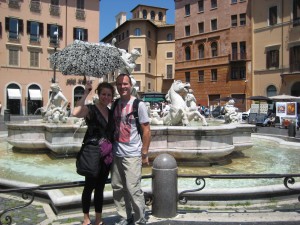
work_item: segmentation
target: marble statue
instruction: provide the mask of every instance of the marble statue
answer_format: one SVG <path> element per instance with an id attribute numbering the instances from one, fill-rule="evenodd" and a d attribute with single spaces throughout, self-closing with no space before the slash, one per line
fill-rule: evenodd
<path id="1" fill-rule="evenodd" d="M 224 120 L 225 118 L 225 123 L 238 123 L 239 121 L 238 110 L 239 109 L 234 106 L 235 101 L 232 99 L 230 100 L 226 103 L 224 107 L 225 113 Z"/>
<path id="2" fill-rule="evenodd" d="M 44 122 L 52 122 L 57 123 L 61 122 L 66 123 L 67 121 L 67 113 L 66 108 L 68 104 L 68 102 L 66 98 L 63 94 L 58 84 L 57 83 L 53 83 L 50 87 L 52 91 L 48 102 L 46 106 L 41 108 L 42 117 Z"/>

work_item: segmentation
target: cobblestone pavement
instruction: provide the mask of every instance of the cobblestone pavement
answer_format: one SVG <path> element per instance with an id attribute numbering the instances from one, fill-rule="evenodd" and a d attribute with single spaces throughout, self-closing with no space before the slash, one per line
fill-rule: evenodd
<path id="1" fill-rule="evenodd" d="M 156 218 L 151 213 L 151 208 L 148 208 L 147 212 L 149 216 L 147 224 L 160 225 L 228 225 L 300 225 L 300 204 L 298 201 L 298 196 L 290 196 L 283 198 L 278 198 L 266 199 L 262 202 L 259 200 L 216 202 L 195 202 L 191 204 L 183 205 L 178 206 L 177 214 L 172 218 Z M 0 224 L 31 225 L 39 224 L 42 225 L 82 225 L 82 215 L 80 208 L 70 209 L 66 209 L 56 214 L 47 200 L 36 197 L 31 205 L 21 208 L 24 205 L 30 201 L 22 199 L 19 193 L 13 194 L 0 194 L 0 216 L 6 210 L 14 207 L 21 207 L 19 208 L 5 213 L 1 218 Z M 105 205 L 103 215 L 105 224 L 113 224 L 119 220 L 117 213 L 112 205 Z M 288 130 L 284 129 L 269 127 L 257 127 L 257 133 L 263 133 L 271 135 L 288 136 Z M 11 121 L 17 121 L 28 120 L 28 118 L 38 118 L 40 117 L 11 116 Z M 6 126 L 2 116 L 0 116 L 0 132 L 6 133 Z M 300 138 L 299 131 L 296 131 L 296 139 Z M 8 215 L 12 220 L 10 224 Z"/>

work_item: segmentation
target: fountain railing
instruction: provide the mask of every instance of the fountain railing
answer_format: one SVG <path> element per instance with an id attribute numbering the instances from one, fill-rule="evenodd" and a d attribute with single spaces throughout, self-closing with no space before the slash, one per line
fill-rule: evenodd
<path id="1" fill-rule="evenodd" d="M 243 180 L 248 179 L 283 179 L 283 183 L 285 191 L 280 195 L 285 195 L 300 194 L 300 186 L 296 184 L 295 178 L 299 178 L 300 174 L 225 174 L 196 175 L 182 174 L 178 174 L 176 177 L 176 182 L 181 178 L 188 178 L 195 179 L 195 184 L 199 186 L 198 188 L 186 190 L 182 190 L 177 192 L 177 196 L 174 196 L 176 207 L 177 210 L 177 203 L 182 204 L 186 204 L 190 200 L 197 200 L 197 201 L 206 199 L 204 198 L 200 191 L 204 189 L 206 185 L 206 179 L 239 179 Z M 35 196 L 38 191 L 43 191 L 57 189 L 62 189 L 69 188 L 80 187 L 84 186 L 85 181 L 75 181 L 73 182 L 69 182 L 39 185 L 30 187 L 18 187 L 14 188 L 0 189 L 0 194 L 17 193 L 21 193 L 22 197 L 26 202 L 22 205 L 10 208 L 0 211 L 0 225 L 6 224 L 11 225 L 13 221 L 13 219 L 8 213 L 18 209 L 24 208 L 32 204 L 35 199 Z M 145 198 L 147 206 L 152 204 L 152 211 L 157 213 L 157 211 L 152 203 L 155 198 L 156 193 L 153 191 L 155 187 L 153 187 L 153 190 L 145 193 Z M 231 193 L 228 199 L 242 199 L 246 200 L 250 199 L 253 200 L 253 195 L 246 195 L 242 193 L 239 194 Z M 141 179 L 152 179 L 152 183 L 155 176 L 151 175 L 144 175 Z M 110 184 L 112 180 L 108 179 L 105 184 Z M 160 216 L 157 217 L 167 218 L 159 212 Z M 219 197 L 219 199 L 214 197 L 215 201 L 221 200 Z M 278 196 L 278 193 L 272 193 L 276 196 Z M 269 196 L 264 193 L 264 197 Z M 300 196 L 298 196 L 298 201 L 300 201 Z M 165 185 L 169 186 L 169 182 Z M 222 200 L 225 200 L 223 195 Z"/>

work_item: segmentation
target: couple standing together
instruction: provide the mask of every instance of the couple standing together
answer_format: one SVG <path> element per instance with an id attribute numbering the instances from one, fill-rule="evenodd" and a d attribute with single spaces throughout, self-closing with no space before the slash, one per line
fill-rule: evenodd
<path id="1" fill-rule="evenodd" d="M 94 197 L 95 215 L 95 225 L 99 225 L 104 224 L 102 218 L 103 196 L 104 187 L 110 171 L 111 171 L 111 183 L 113 191 L 113 196 L 116 208 L 122 219 L 116 225 L 146 224 L 145 213 L 145 204 L 144 195 L 141 186 L 142 165 L 149 165 L 148 156 L 148 149 L 150 144 L 151 134 L 148 114 L 145 104 L 141 102 L 138 106 L 138 117 L 142 133 L 141 137 L 138 131 L 136 121 L 132 113 L 133 109 L 133 104 L 135 97 L 131 96 L 132 85 L 130 76 L 127 74 L 120 74 L 116 80 L 117 89 L 121 99 L 115 103 L 113 113 L 108 106 L 113 102 L 114 90 L 113 86 L 105 82 L 98 85 L 96 92 L 99 97 L 99 101 L 93 106 L 84 104 L 87 97 L 92 88 L 91 83 L 86 83 L 84 95 L 77 103 L 73 112 L 73 116 L 78 117 L 84 117 L 88 127 L 87 132 L 93 132 L 91 127 L 95 127 L 94 115 L 93 111 L 98 110 L 97 114 L 102 116 L 97 116 L 97 126 L 100 126 L 100 130 L 104 130 L 105 135 L 113 144 L 113 161 L 111 165 L 102 161 L 101 170 L 98 177 L 85 177 L 85 184 L 82 195 L 82 208 L 84 215 L 83 225 L 92 225 L 89 213 L 92 193 L 95 189 Z"/>

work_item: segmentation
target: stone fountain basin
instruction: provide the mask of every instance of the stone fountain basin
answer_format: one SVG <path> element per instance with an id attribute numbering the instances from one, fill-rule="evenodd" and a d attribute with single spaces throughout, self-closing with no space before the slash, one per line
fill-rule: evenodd
<path id="1" fill-rule="evenodd" d="M 224 157 L 230 154 L 234 151 L 242 151 L 253 146 L 251 139 L 251 135 L 255 130 L 255 125 L 245 124 L 224 124 L 216 126 L 151 126 L 151 132 L 152 138 L 149 153 L 150 159 L 154 159 L 158 155 L 162 153 L 168 153 L 172 155 L 179 161 L 209 161 L 211 164 L 222 161 Z M 26 123 L 22 122 L 7 122 L 8 135 L 7 140 L 16 150 L 29 151 L 48 151 L 57 157 L 63 157 L 75 155 L 80 150 L 81 144 L 87 127 L 81 127 L 78 125 L 70 123 L 62 124 L 44 123 L 36 121 L 32 122 L 30 121 Z"/>

